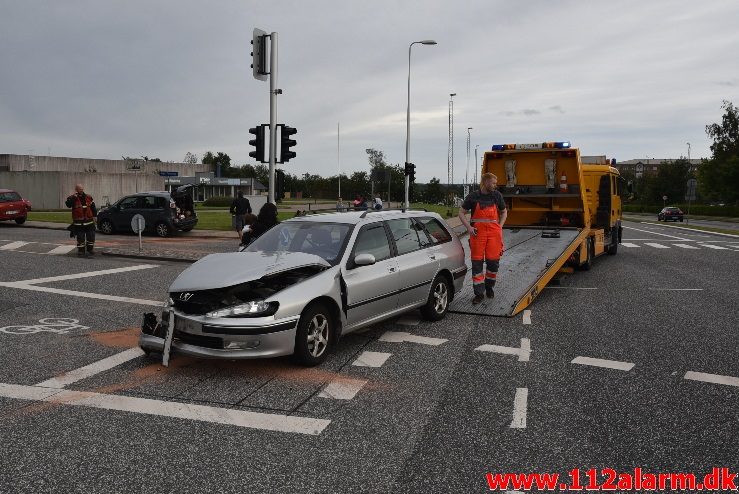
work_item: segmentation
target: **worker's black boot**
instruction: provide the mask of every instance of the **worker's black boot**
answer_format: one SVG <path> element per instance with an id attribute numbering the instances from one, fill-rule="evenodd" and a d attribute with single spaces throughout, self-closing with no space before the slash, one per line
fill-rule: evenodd
<path id="1" fill-rule="evenodd" d="M 487 298 L 493 299 L 494 297 L 494 291 L 492 289 L 488 289 L 487 288 L 486 293 Z"/>
<path id="2" fill-rule="evenodd" d="M 484 299 L 484 295 L 482 294 L 476 294 L 472 300 L 472 304 L 475 305 L 480 304 Z"/>

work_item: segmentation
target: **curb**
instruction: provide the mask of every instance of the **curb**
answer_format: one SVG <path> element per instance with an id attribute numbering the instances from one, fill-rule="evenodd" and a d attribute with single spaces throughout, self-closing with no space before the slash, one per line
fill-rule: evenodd
<path id="1" fill-rule="evenodd" d="M 158 256 L 151 254 L 150 255 L 144 254 L 140 254 L 112 252 L 107 252 L 103 250 L 101 253 L 102 256 L 123 258 L 130 259 L 136 259 L 158 261 L 178 262 L 187 263 L 193 263 L 200 259 L 194 259 L 181 257 L 165 256 Z"/>
<path id="2" fill-rule="evenodd" d="M 208 235 L 188 234 L 185 238 L 208 239 L 217 239 L 236 240 L 232 235 L 220 234 L 221 230 L 200 230 L 206 232 L 220 232 L 216 235 Z M 42 225 L 35 225 L 30 222 L 26 222 L 18 227 L 63 231 L 67 231 L 68 224 L 59 223 L 60 226 Z M 97 234 L 104 235 L 99 230 L 95 230 Z"/>

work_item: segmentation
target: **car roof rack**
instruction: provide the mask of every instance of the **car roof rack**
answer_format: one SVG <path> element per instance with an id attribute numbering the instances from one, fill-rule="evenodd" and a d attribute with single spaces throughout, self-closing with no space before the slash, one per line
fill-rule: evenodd
<path id="1" fill-rule="evenodd" d="M 300 210 L 303 214 L 301 216 L 317 214 L 347 213 L 358 213 L 361 211 L 360 220 L 366 217 L 368 213 L 374 213 L 390 211 L 400 211 L 404 212 L 409 211 L 430 212 L 426 209 L 408 208 L 385 208 L 378 210 L 371 208 L 367 208 L 366 210 L 359 210 L 349 207 L 344 208 L 338 212 L 335 207 L 333 208 L 312 209 Z"/>

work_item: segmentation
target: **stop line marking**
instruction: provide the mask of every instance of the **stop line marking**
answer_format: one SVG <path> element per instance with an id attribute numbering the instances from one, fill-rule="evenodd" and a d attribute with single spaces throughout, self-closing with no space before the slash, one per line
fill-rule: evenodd
<path id="1" fill-rule="evenodd" d="M 19 241 L 15 241 L 8 244 L 1 246 L 0 245 L 0 250 L 14 250 L 24 246 L 28 244 L 30 242 Z"/>
<path id="2" fill-rule="evenodd" d="M 106 371 L 145 354 L 139 347 L 135 347 L 107 358 L 98 361 L 83 367 L 70 371 L 37 384 L 34 386 L 61 389 L 68 385 L 90 377 L 101 372 Z"/>
<path id="3" fill-rule="evenodd" d="M 635 365 L 634 363 L 587 357 L 579 356 L 571 361 L 572 364 L 576 364 L 607 368 L 629 372 Z"/>
<path id="4" fill-rule="evenodd" d="M 379 341 L 386 342 L 401 343 L 406 342 L 422 344 L 434 346 L 438 346 L 448 341 L 448 340 L 440 338 L 427 337 L 415 335 L 405 332 L 400 332 L 386 331 L 379 339 Z"/>
<path id="5" fill-rule="evenodd" d="M 716 384 L 719 384 L 739 387 L 739 378 L 731 376 L 726 376 L 699 372 L 689 371 L 684 375 L 684 379 L 700 381 Z"/>
<path id="6" fill-rule="evenodd" d="M 511 428 L 526 428 L 527 408 L 528 388 L 517 388 L 514 400 L 514 405 L 512 423 L 508 426 Z"/>
<path id="7" fill-rule="evenodd" d="M 475 348 L 476 351 L 480 351 L 511 355 L 518 355 L 518 362 L 529 362 L 531 351 L 530 340 L 527 338 L 521 338 L 521 347 L 519 348 L 485 344 Z"/>
<path id="8" fill-rule="evenodd" d="M 79 297 L 137 304 L 158 307 L 163 307 L 163 301 L 156 301 L 109 295 L 93 293 L 39 286 L 32 284 L 28 284 L 20 282 L 0 282 L 0 287 L 14 288 L 24 290 L 49 293 Z"/>
<path id="9" fill-rule="evenodd" d="M 387 360 L 392 354 L 390 353 L 364 351 L 352 364 L 353 366 L 370 367 L 381 367 Z"/>
<path id="10" fill-rule="evenodd" d="M 141 264 L 143 265 L 138 265 L 119 268 L 115 268 L 95 271 L 50 277 L 25 280 L 20 280 L 13 283 L 21 284 L 37 284 L 46 283 L 91 277 L 128 272 L 159 267 L 159 265 L 153 264 Z"/>
<path id="11" fill-rule="evenodd" d="M 170 402 L 144 398 L 105 394 L 90 392 L 63 390 L 31 386 L 0 383 L 0 396 L 14 399 L 38 401 L 62 405 L 77 406 L 191 420 L 256 429 L 311 435 L 319 435 L 330 424 L 331 420 L 246 411 L 177 402 Z"/>
<path id="12" fill-rule="evenodd" d="M 346 378 L 341 378 L 329 383 L 317 396 L 323 398 L 346 400 L 352 400 L 368 381 L 366 380 Z"/>

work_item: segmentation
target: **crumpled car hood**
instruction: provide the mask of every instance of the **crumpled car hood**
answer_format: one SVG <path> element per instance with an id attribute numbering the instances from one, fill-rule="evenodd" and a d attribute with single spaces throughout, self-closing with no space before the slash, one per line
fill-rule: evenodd
<path id="1" fill-rule="evenodd" d="M 295 268 L 319 265 L 330 269 L 330 264 L 320 256 L 298 252 L 282 252 L 276 253 L 254 252 L 232 252 L 212 254 L 201 259 L 184 271 L 177 277 L 169 288 L 169 292 L 196 291 L 227 287 L 236 285 Z"/>

